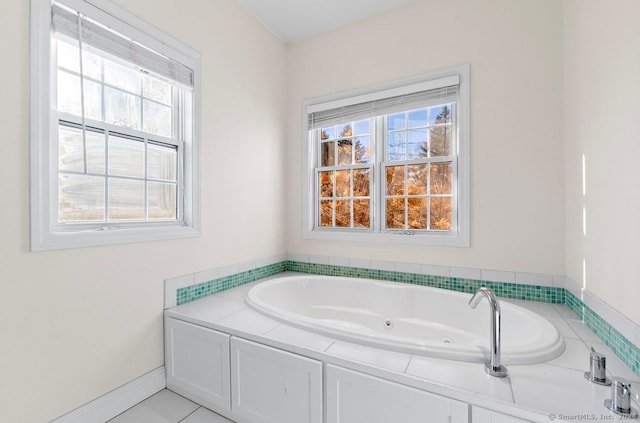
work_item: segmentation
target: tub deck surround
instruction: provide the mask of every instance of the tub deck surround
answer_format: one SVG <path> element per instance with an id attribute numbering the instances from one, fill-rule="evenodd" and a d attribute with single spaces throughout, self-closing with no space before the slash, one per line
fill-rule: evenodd
<path id="1" fill-rule="evenodd" d="M 489 306 L 484 301 L 474 310 L 467 305 L 469 295 L 465 293 L 393 282 L 311 275 L 299 275 L 272 279 L 254 287 L 248 292 L 246 302 L 251 308 L 284 323 L 343 340 L 405 353 L 472 362 L 486 362 L 489 358 Z M 553 325 L 538 314 L 509 303 L 502 303 L 502 364 L 530 364 L 547 361 L 558 356 L 564 349 L 563 339 Z"/>
<path id="2" fill-rule="evenodd" d="M 363 278 L 403 282 L 469 293 L 473 293 L 481 286 L 492 288 L 500 298 L 522 299 L 555 304 L 568 304 L 569 312 L 577 314 L 579 319 L 571 324 L 577 330 L 586 330 L 595 341 L 606 344 L 634 373 L 636 377 L 640 377 L 640 326 L 632 322 L 607 305 L 588 295 L 583 296 L 579 284 L 564 276 L 511 272 L 494 272 L 444 266 L 422 265 L 410 266 L 414 270 L 420 267 L 420 273 L 406 273 L 406 264 L 383 261 L 289 254 L 284 254 L 257 261 L 231 265 L 167 279 L 165 283 L 165 309 L 179 304 L 183 304 L 282 272 L 293 271 L 311 274 Z M 550 316 L 552 323 L 562 331 L 569 325 Z M 483 275 L 496 280 L 482 280 Z M 369 268 L 357 267 L 369 264 Z M 516 283 L 509 282 L 515 278 Z"/>
<path id="3" fill-rule="evenodd" d="M 503 379 L 487 376 L 481 363 L 453 361 L 379 349 L 351 343 L 293 327 L 263 315 L 249 308 L 244 301 L 247 291 L 260 282 L 253 282 L 195 301 L 167 309 L 165 315 L 270 346 L 403 384 L 532 421 L 549 422 L 549 415 L 562 416 L 580 415 L 613 416 L 603 406 L 604 400 L 610 397 L 611 388 L 592 384 L 585 380 L 583 374 L 588 368 L 590 343 L 584 333 L 578 333 L 570 327 L 580 319 L 565 305 L 501 299 L 501 304 L 510 302 L 542 314 L 554 322 L 565 323 L 560 330 L 567 344 L 565 351 L 558 357 L 545 363 L 526 365 L 507 365 L 509 376 Z M 630 379 L 635 386 L 640 386 L 640 378 L 606 349 L 609 376 L 618 376 Z"/>

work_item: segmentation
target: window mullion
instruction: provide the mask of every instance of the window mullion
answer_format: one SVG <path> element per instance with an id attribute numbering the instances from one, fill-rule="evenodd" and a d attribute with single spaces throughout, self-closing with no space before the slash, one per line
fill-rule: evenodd
<path id="1" fill-rule="evenodd" d="M 110 183 L 109 170 L 110 162 L 109 158 L 110 142 L 110 132 L 106 129 L 104 134 L 105 138 L 105 164 L 104 187 L 105 185 L 104 194 L 104 222 L 109 222 L 109 199 Z"/>
<path id="2" fill-rule="evenodd" d="M 386 218 L 386 202 L 384 198 L 385 186 L 385 170 L 382 164 L 385 162 L 386 146 L 387 142 L 386 137 L 386 119 L 381 116 L 374 118 L 375 126 L 375 148 L 376 154 L 375 161 L 375 165 L 378 169 L 375 188 L 372 192 L 376 195 L 374 201 L 376 202 L 375 209 L 376 216 L 374 216 L 375 232 L 380 233 L 385 226 Z"/>

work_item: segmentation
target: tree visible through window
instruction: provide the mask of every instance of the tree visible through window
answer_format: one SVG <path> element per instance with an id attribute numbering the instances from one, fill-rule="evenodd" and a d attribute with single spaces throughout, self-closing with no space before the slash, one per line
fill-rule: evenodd
<path id="1" fill-rule="evenodd" d="M 333 240 L 377 241 L 449 246 L 469 246 L 469 66 L 460 67 L 320 98 L 305 100 L 303 124 L 308 131 L 304 154 L 303 233 L 306 238 Z"/>
<path id="2" fill-rule="evenodd" d="M 418 109 L 316 129 L 319 134 L 319 166 L 317 170 L 318 192 L 318 227 L 373 229 L 372 209 L 373 169 L 378 166 L 384 169 L 384 228 L 390 230 L 450 231 L 453 227 L 452 204 L 452 170 L 455 159 L 453 149 L 452 112 L 455 102 L 431 107 Z M 372 152 L 378 143 L 384 144 L 385 160 L 378 163 L 372 162 Z M 375 125 L 381 125 L 385 128 L 381 135 L 371 130 Z"/>

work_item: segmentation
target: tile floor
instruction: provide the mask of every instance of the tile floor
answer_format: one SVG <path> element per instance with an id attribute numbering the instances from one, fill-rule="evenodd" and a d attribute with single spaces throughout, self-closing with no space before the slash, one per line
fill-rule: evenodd
<path id="1" fill-rule="evenodd" d="M 207 409 L 202 407 L 187 399 L 166 389 L 161 391 L 109 421 L 108 423 L 233 423 L 233 422 Z"/>

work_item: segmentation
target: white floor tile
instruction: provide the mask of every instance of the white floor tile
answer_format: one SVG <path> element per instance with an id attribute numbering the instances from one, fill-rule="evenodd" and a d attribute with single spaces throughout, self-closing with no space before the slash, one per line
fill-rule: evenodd
<path id="1" fill-rule="evenodd" d="M 476 363 L 456 361 L 417 356 L 413 355 L 407 369 L 406 373 L 410 375 L 420 377 L 432 381 L 460 388 L 485 395 L 491 396 L 503 401 L 509 402 L 513 402 L 509 378 L 498 378 L 490 376 L 485 372 L 483 363 Z"/>
<path id="2" fill-rule="evenodd" d="M 179 423 L 233 423 L 232 421 L 225 418 L 205 408 L 201 408 L 197 409 L 194 413 L 190 415 L 185 419 Z"/>
<path id="3" fill-rule="evenodd" d="M 195 411 L 199 406 L 183 397 L 165 389 L 161 391 L 118 416 L 108 422 L 110 423 L 177 423 Z"/>
<path id="4" fill-rule="evenodd" d="M 366 364 L 383 368 L 399 372 L 404 372 L 407 367 L 411 356 L 407 354 L 359 345 L 345 342 L 337 341 L 326 350 L 327 354 L 350 359 Z"/>

